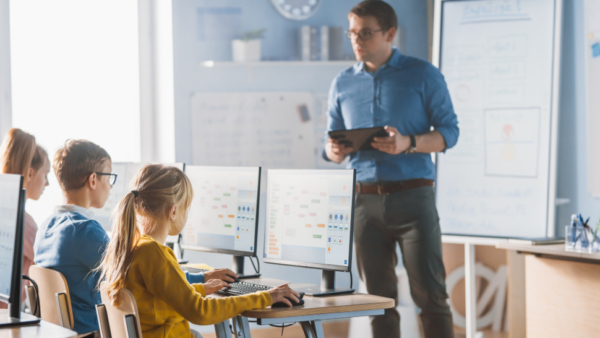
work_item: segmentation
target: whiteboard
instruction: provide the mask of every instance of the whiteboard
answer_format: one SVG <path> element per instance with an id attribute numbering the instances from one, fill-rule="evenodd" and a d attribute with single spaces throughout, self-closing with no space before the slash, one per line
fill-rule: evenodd
<path id="1" fill-rule="evenodd" d="M 588 146 L 589 182 L 590 192 L 593 197 L 600 197 L 600 94 L 600 57 L 600 1 L 596 0 L 585 0 L 584 9 L 584 34 L 586 90 L 586 106 L 588 122 Z"/>
<path id="2" fill-rule="evenodd" d="M 326 168 L 334 166 L 323 160 L 321 154 L 326 127 L 327 115 L 327 95 L 307 92 L 229 92 L 209 93 L 203 92 L 194 94 L 191 99 L 192 115 L 191 123 L 193 132 L 192 158 L 194 165 L 233 166 L 262 166 L 264 176 L 267 168 L 278 169 L 291 169 Z M 305 109 L 303 114 L 300 109 Z"/>
<path id="3" fill-rule="evenodd" d="M 456 147 L 437 157 L 437 204 L 442 232 L 448 234 L 502 237 L 543 237 L 554 233 L 556 169 L 558 86 L 561 14 L 561 2 L 549 0 L 508 0 L 466 1 L 437 0 L 435 10 L 434 64 L 439 67 L 445 77 L 459 122 L 460 136 Z"/>

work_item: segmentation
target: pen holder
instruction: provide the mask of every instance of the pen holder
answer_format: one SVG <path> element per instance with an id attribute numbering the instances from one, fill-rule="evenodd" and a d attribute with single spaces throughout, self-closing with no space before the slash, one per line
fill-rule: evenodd
<path id="1" fill-rule="evenodd" d="M 581 228 L 581 234 L 579 238 L 579 242 L 581 242 L 577 244 L 577 248 L 578 246 L 580 252 L 591 252 L 592 246 L 592 239 L 591 232 L 586 228 Z"/>
<path id="2" fill-rule="evenodd" d="M 578 240 L 581 234 L 581 227 L 574 226 L 570 225 L 566 225 L 568 226 L 565 226 L 565 250 L 568 251 L 576 251 L 578 250 L 577 246 Z"/>
<path id="3" fill-rule="evenodd" d="M 600 236 L 597 236 L 595 239 L 594 237 L 591 243 L 591 252 L 596 253 L 600 252 Z"/>
<path id="4" fill-rule="evenodd" d="M 583 227 L 577 226 L 575 227 L 567 225 L 569 226 L 565 226 L 565 249 L 568 251 L 586 252 L 590 252 L 592 248 L 590 236 L 589 238 L 588 234 L 589 232 Z"/>

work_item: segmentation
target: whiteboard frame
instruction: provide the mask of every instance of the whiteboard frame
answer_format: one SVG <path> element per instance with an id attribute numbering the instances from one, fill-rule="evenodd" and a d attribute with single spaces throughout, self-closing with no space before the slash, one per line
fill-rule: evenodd
<path id="1" fill-rule="evenodd" d="M 549 161 L 548 192 L 546 204 L 547 211 L 546 234 L 549 237 L 554 237 L 556 232 L 555 220 L 556 210 L 557 161 L 558 151 L 558 132 L 559 110 L 560 78 L 561 49 L 562 43 L 562 34 L 563 0 L 554 0 L 554 21 L 552 83 L 550 117 L 550 148 Z M 442 10 L 442 5 L 444 2 L 457 1 L 483 1 L 481 0 L 435 0 L 434 9 L 433 41 L 432 50 L 432 64 L 439 69 L 440 64 L 441 42 Z M 436 182 L 437 180 L 438 168 L 437 153 L 436 156 Z M 498 238 L 504 238 L 499 235 Z"/>

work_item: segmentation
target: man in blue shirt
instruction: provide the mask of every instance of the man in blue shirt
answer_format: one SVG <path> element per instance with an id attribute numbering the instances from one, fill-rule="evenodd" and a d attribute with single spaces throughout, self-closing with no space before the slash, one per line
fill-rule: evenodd
<path id="1" fill-rule="evenodd" d="M 434 190 L 435 169 L 430 153 L 443 151 L 456 145 L 459 133 L 458 124 L 444 78 L 436 67 L 425 61 L 403 55 L 391 45 L 398 23 L 393 8 L 381 0 L 362 1 L 352 9 L 349 15 L 350 27 L 348 33 L 354 52 L 359 63 L 339 74 L 332 83 L 328 103 L 328 131 L 384 126 L 390 136 L 375 138 L 372 145 L 375 150 L 357 151 L 329 138 L 325 144 L 324 159 L 340 163 L 349 155 L 348 167 L 357 169 L 357 193 L 355 207 L 355 241 L 360 277 L 366 282 L 368 293 L 398 299 L 396 268 L 397 263 L 396 242 L 400 245 L 404 265 L 408 274 L 412 297 L 420 310 L 425 337 L 454 337 L 452 318 L 447 301 L 439 219 L 436 208 Z M 388 309 L 383 316 L 374 317 L 372 321 L 373 337 L 400 337 L 400 318 L 396 309 Z"/>

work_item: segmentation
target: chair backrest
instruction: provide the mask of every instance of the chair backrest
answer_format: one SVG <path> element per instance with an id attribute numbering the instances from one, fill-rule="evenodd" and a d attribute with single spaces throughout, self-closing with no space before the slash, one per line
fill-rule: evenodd
<path id="1" fill-rule="evenodd" d="M 40 310 L 38 302 L 38 296 L 34 286 L 32 285 L 27 285 L 26 287 L 26 291 L 29 307 L 31 314 L 39 318 L 40 316 Z"/>
<path id="2" fill-rule="evenodd" d="M 142 338 L 142 334 L 141 325 L 139 319 L 139 312 L 134 298 L 131 292 L 126 289 L 121 290 L 119 295 L 120 305 L 117 307 L 112 306 L 106 291 L 105 282 L 102 282 L 100 287 L 101 297 L 107 313 L 110 326 L 111 338 Z"/>
<path id="3" fill-rule="evenodd" d="M 106 308 L 104 304 L 99 304 L 97 305 L 96 306 L 96 311 L 98 319 L 99 326 L 99 330 L 101 338 L 112 338 L 111 332 L 110 331 L 110 327 L 108 319 L 108 316 Z"/>
<path id="4" fill-rule="evenodd" d="M 31 278 L 38 284 L 39 292 L 40 312 L 42 320 L 70 329 L 72 329 L 74 325 L 73 313 L 68 285 L 63 275 L 59 272 L 51 269 L 40 267 L 36 265 L 31 265 L 29 273 Z"/>

